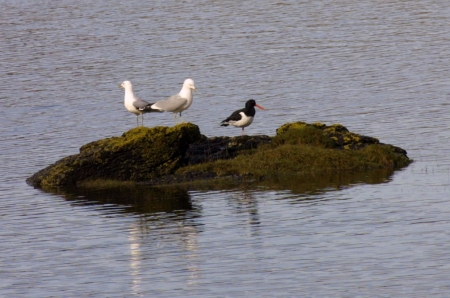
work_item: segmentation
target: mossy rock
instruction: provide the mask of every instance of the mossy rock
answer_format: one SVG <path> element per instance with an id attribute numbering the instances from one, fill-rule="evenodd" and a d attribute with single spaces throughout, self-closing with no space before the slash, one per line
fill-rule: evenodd
<path id="1" fill-rule="evenodd" d="M 186 163 L 184 157 L 189 145 L 201 138 L 198 126 L 189 123 L 169 127 L 156 127 L 152 128 L 140 127 L 129 130 L 121 136 L 104 139 L 87 144 L 80 148 L 80 153 L 67 157 L 44 169 L 27 179 L 27 183 L 37 186 L 73 185 L 84 180 L 107 179 L 123 181 L 145 181 L 163 175 L 170 174 Z"/>
<path id="2" fill-rule="evenodd" d="M 315 132 L 315 143 L 310 141 L 309 143 L 314 145 L 319 145 L 319 143 L 323 146 L 330 148 L 330 147 L 345 149 L 361 149 L 370 144 L 380 144 L 379 140 L 375 138 L 361 135 L 355 133 L 349 132 L 347 128 L 340 124 L 335 124 L 328 126 L 321 123 L 314 123 L 310 124 L 303 122 L 291 122 L 283 125 L 277 129 L 277 136 L 281 139 L 288 137 L 283 134 L 292 134 L 293 131 L 301 131 L 305 136 L 304 138 L 312 134 L 314 129 L 321 130 L 324 137 L 320 139 L 317 132 Z M 305 133 L 306 129 L 310 131 L 309 133 Z M 308 144 L 308 140 L 303 143 Z"/>
<path id="3" fill-rule="evenodd" d="M 254 177 L 260 179 L 266 177 L 274 177 L 282 175 L 296 175 L 302 173 L 338 172 L 343 171 L 362 171 L 380 169 L 396 169 L 407 165 L 412 161 L 406 156 L 406 151 L 398 147 L 381 143 L 375 138 L 364 136 L 349 132 L 344 126 L 337 124 L 329 126 L 319 123 L 310 124 L 303 122 L 294 122 L 283 125 L 277 130 L 277 134 L 270 143 L 261 145 L 255 150 L 240 151 L 235 158 L 228 160 L 223 160 L 210 161 L 199 164 L 191 165 L 178 169 L 176 173 L 181 176 L 216 177 L 234 176 L 241 177 Z"/>
<path id="4" fill-rule="evenodd" d="M 251 176 L 260 179 L 266 177 L 275 177 L 281 175 L 287 175 L 328 172 L 327 173 L 347 171 L 363 171 L 379 169 L 397 169 L 408 165 L 411 161 L 406 155 L 396 152 L 391 145 L 377 144 L 369 145 L 362 149 L 358 150 L 341 150 L 329 148 L 323 148 L 309 145 L 283 144 L 275 147 L 269 146 L 262 147 L 255 151 L 242 153 L 233 159 L 227 160 L 220 160 L 182 167 L 178 169 L 176 173 L 180 175 L 200 176 L 216 176 L 220 177 L 229 176 L 233 176 L 246 177 Z"/>
<path id="5" fill-rule="evenodd" d="M 27 179 L 28 183 L 38 187 L 53 186 L 82 185 L 94 181 L 134 181 L 153 185 L 160 184 L 175 184 L 188 181 L 214 179 L 218 177 L 227 177 L 259 179 L 270 177 L 284 177 L 288 175 L 352 172 L 380 169 L 396 169 L 408 165 L 411 161 L 407 156 L 406 151 L 398 147 L 380 143 L 378 139 L 349 132 L 344 126 L 337 124 L 328 126 L 321 123 L 292 122 L 280 126 L 275 137 L 263 136 L 216 137 L 207 138 L 200 134 L 198 126 L 189 123 L 177 125 L 173 127 L 134 128 L 120 136 L 97 141 L 81 146 L 79 154 L 69 156 L 42 170 Z"/>
<path id="6" fill-rule="evenodd" d="M 284 144 L 297 145 L 307 145 L 316 146 L 322 148 L 334 148 L 338 147 L 338 143 L 334 139 L 329 137 L 321 130 L 320 126 L 312 125 L 306 124 L 308 125 L 294 125 L 290 127 L 281 129 L 282 133 L 278 133 L 272 140 L 272 147 L 276 147 Z"/>
<path id="7" fill-rule="evenodd" d="M 267 144 L 271 142 L 272 138 L 268 136 L 260 135 L 253 136 L 245 135 L 244 136 L 230 137 L 223 136 L 219 137 L 203 138 L 190 145 L 186 155 L 189 164 L 195 164 L 213 160 L 226 159 L 230 159 L 236 157 L 239 153 L 257 148 L 263 144 Z"/>
<path id="8" fill-rule="evenodd" d="M 281 126 L 276 130 L 276 134 L 279 135 L 284 133 L 291 129 L 301 129 L 307 127 L 313 127 L 321 129 L 324 127 L 326 127 L 326 125 L 318 122 L 310 124 L 309 124 L 305 122 L 297 121 L 299 122 L 292 122 L 284 124 Z"/>

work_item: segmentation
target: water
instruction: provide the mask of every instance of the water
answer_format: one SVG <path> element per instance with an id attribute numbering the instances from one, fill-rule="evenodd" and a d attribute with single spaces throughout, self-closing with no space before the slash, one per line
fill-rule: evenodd
<path id="1" fill-rule="evenodd" d="M 413 3 L 377 1 L 204 1 L 166 1 L 147 3 L 140 1 L 23 1 L 0 0 L 2 11 L 0 21 L 1 133 L 0 154 L 0 240 L 0 297 L 199 297 L 294 297 L 396 297 L 447 297 L 449 292 L 449 218 L 450 152 L 448 148 L 450 117 L 448 111 L 450 48 L 448 25 L 450 9 L 444 1 L 422 0 Z M 123 91 L 116 86 L 124 80 L 131 80 L 138 95 L 151 102 L 178 92 L 186 77 L 194 78 L 197 89 L 192 107 L 182 115 L 199 126 L 203 135 L 240 135 L 240 129 L 219 127 L 219 122 L 251 98 L 269 110 L 259 111 L 246 133 L 273 135 L 280 125 L 290 121 L 341 123 L 351 130 L 402 147 L 415 162 L 402 171 L 321 177 L 308 181 L 281 181 L 277 184 L 229 189 L 153 189 L 149 188 L 83 191 L 37 190 L 25 184 L 26 177 L 65 156 L 77 153 L 80 146 L 93 140 L 120 135 L 135 125 L 135 117 L 123 108 Z M 172 114 L 146 115 L 145 125 L 174 125 Z"/>

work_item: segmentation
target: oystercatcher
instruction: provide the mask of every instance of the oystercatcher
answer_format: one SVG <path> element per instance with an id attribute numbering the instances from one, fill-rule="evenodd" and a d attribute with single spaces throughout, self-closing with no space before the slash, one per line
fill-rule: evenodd
<path id="1" fill-rule="evenodd" d="M 238 110 L 234 112 L 226 119 L 221 122 L 221 126 L 225 126 L 232 125 L 238 127 L 242 127 L 242 135 L 244 135 L 244 128 L 250 125 L 253 121 L 253 119 L 255 115 L 255 106 L 263 110 L 265 110 L 266 109 L 256 103 L 255 100 L 251 99 L 246 102 L 245 107 L 245 108 Z"/>

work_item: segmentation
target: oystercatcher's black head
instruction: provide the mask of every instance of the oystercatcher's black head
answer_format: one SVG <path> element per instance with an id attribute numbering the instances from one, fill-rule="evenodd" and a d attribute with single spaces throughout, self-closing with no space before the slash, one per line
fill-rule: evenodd
<path id="1" fill-rule="evenodd" d="M 255 106 L 256 104 L 255 100 L 251 99 L 247 101 L 245 105 L 245 107 L 250 108 Z"/>
<path id="2" fill-rule="evenodd" d="M 257 104 L 256 104 L 255 100 L 251 99 L 247 101 L 245 106 L 247 107 L 245 108 L 251 108 L 256 106 L 257 107 L 263 110 L 264 110 L 266 109 L 261 106 Z"/>

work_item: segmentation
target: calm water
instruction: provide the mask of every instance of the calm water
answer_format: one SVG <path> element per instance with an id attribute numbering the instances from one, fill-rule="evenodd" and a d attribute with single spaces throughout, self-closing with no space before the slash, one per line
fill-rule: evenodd
<path id="1" fill-rule="evenodd" d="M 294 297 L 447 297 L 450 292 L 450 201 L 449 97 L 450 91 L 450 7 L 446 1 L 418 0 L 413 3 L 402 1 L 162 1 L 46 1 L 0 0 L 0 76 L 3 82 L 0 91 L 0 211 L 0 297 Z M 130 79 L 138 95 L 150 102 L 178 92 L 185 77 L 194 78 L 198 89 L 192 107 L 184 113 L 185 119 L 199 125 L 203 135 L 240 135 L 240 129 L 221 127 L 217 124 L 251 97 L 269 110 L 259 111 L 246 133 L 274 135 L 276 128 L 289 121 L 340 123 L 355 132 L 371 136 L 406 149 L 415 162 L 401 171 L 320 177 L 309 180 L 282 181 L 278 184 L 227 189 L 165 189 L 37 190 L 25 184 L 27 176 L 65 156 L 77 153 L 80 145 L 102 138 L 117 136 L 135 126 L 135 117 L 123 108 L 123 92 L 116 85 Z M 146 115 L 146 126 L 174 125 L 172 115 Z"/>

